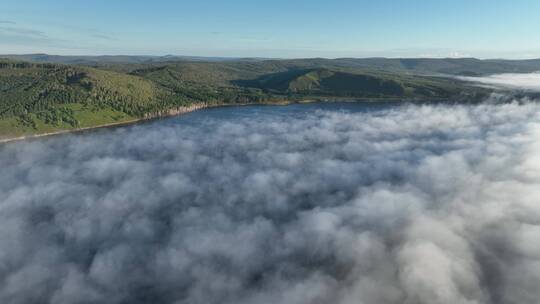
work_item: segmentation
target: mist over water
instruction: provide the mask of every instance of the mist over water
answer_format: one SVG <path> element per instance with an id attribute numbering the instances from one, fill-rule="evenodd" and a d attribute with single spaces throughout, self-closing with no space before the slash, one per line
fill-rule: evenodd
<path id="1" fill-rule="evenodd" d="M 535 73 L 516 73 L 498 74 L 481 77 L 470 77 L 462 76 L 456 77 L 462 80 L 475 82 L 483 84 L 490 87 L 498 88 L 503 89 L 520 90 L 540 92 L 540 72 Z"/>
<path id="2" fill-rule="evenodd" d="M 533 102 L 501 104 L 455 105 L 344 104 L 210 109 L 176 118 L 134 126 L 0 146 L 0 303 L 412 303 L 538 303 L 540 291 L 540 105 Z"/>

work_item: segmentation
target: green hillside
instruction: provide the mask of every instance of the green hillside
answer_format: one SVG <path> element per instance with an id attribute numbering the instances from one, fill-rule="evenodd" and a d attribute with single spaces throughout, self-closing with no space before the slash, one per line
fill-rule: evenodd
<path id="1" fill-rule="evenodd" d="M 5 61 L 0 61 L 0 135 L 19 135 L 44 132 L 118 122 L 132 119 L 156 107 L 163 93 L 150 81 L 135 76 L 127 75 L 85 67 L 48 64 L 35 64 L 20 62 Z"/>
<path id="2" fill-rule="evenodd" d="M 242 82 L 243 85 L 256 87 L 273 92 L 280 92 L 286 94 L 293 94 L 338 97 L 371 98 L 442 98 L 475 93 L 479 89 L 467 87 L 462 82 L 439 78 L 380 72 L 358 72 L 354 73 L 337 70 L 321 69 L 295 70 L 266 75 L 252 81 Z"/>
<path id="3" fill-rule="evenodd" d="M 2 59 L 0 63 L 0 138 L 52 132 L 135 120 L 149 114 L 160 113 L 169 109 L 200 102 L 213 103 L 247 103 L 281 99 L 282 97 L 263 93 L 258 89 L 240 87 L 230 84 L 220 78 L 233 73 L 227 70 L 220 72 L 214 67 L 210 68 L 184 67 L 179 68 L 174 65 L 157 67 L 148 64 L 133 71 L 133 66 L 123 67 L 131 73 L 95 68 L 86 66 L 43 63 L 32 63 Z"/>
<path id="4" fill-rule="evenodd" d="M 437 100 L 451 98 L 455 100 L 472 100 L 485 93 L 485 89 L 475 88 L 465 83 L 450 79 L 350 66 L 329 68 L 324 60 L 242 60 L 207 62 L 201 61 L 187 61 L 136 63 L 117 63 L 103 62 L 96 66 L 49 63 L 37 63 L 0 59 L 0 138 L 43 133 L 124 122 L 151 116 L 157 116 L 171 109 L 196 103 L 229 104 L 262 103 L 319 99 L 368 98 L 375 99 L 396 98 Z"/>
<path id="5" fill-rule="evenodd" d="M 316 69 L 314 70 L 309 70 L 291 71 L 268 75 L 261 78 L 254 82 L 258 87 L 277 91 L 283 91 L 289 93 L 310 94 L 351 96 L 366 97 L 405 96 L 405 87 L 398 81 L 366 74 L 355 74 L 329 70 L 327 69 Z"/>

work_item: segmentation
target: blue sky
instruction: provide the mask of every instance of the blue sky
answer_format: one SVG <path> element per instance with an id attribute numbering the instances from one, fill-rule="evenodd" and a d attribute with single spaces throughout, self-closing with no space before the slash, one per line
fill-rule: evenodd
<path id="1" fill-rule="evenodd" d="M 522 58 L 540 57 L 540 0 L 456 0 L 452 1 L 424 0 L 379 1 L 347 0 L 324 1 L 286 0 L 260 1 L 235 0 L 223 1 L 209 0 L 187 1 L 157 0 L 150 1 L 128 0 L 53 0 L 0 0 L 0 53 L 43 53 L 80 55 L 115 54 L 183 55 L 204 56 L 250 57 L 368 57 L 375 56 L 398 57 L 445 57 Z"/>

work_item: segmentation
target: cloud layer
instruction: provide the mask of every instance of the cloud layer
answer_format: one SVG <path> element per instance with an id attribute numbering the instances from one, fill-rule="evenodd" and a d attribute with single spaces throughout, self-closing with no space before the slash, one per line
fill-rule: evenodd
<path id="1" fill-rule="evenodd" d="M 456 77 L 463 80 L 470 81 L 480 83 L 491 87 L 507 89 L 517 89 L 522 90 L 533 91 L 537 92 L 540 91 L 540 72 L 538 73 L 527 73 L 515 74 L 511 73 L 505 74 L 497 74 L 489 76 L 483 77 L 468 77 L 462 76 Z"/>
<path id="2" fill-rule="evenodd" d="M 540 106 L 533 103 L 511 103 L 502 105 L 450 106 L 395 106 L 364 112 L 277 110 L 271 115 L 252 113 L 241 115 L 247 109 L 221 109 L 189 124 L 166 121 L 127 128 L 1 146 L 0 151 L 0 303 L 408 303 L 536 303 L 540 297 L 540 204 Z M 240 114 L 228 119 L 222 118 L 233 111 Z"/>

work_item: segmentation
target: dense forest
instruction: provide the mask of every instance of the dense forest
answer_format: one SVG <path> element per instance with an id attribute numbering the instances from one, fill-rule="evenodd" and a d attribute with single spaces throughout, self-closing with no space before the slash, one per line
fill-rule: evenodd
<path id="1" fill-rule="evenodd" d="M 195 104 L 209 105 L 290 102 L 306 100 L 382 100 L 389 99 L 412 100 L 428 100 L 475 101 L 488 93 L 486 89 L 479 88 L 452 78 L 434 75 L 433 72 L 465 75 L 482 74 L 486 71 L 522 71 L 531 66 L 523 63 L 489 62 L 474 60 L 436 60 L 428 62 L 424 60 L 363 59 L 335 59 L 262 60 L 248 59 L 228 60 L 217 58 L 205 60 L 196 58 L 111 56 L 107 57 L 74 57 L 39 55 L 22 55 L 0 59 L 0 137 L 7 137 L 102 125 L 164 115 L 172 110 Z"/>

